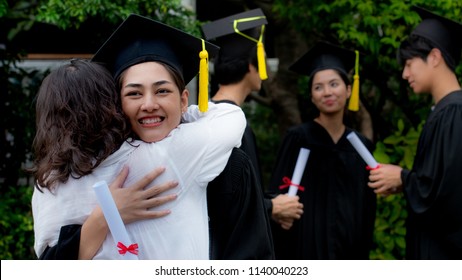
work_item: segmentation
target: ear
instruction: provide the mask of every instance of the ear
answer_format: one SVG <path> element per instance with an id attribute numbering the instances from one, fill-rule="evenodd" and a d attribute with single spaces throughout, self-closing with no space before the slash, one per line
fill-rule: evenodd
<path id="1" fill-rule="evenodd" d="M 427 62 L 431 64 L 433 66 L 437 66 L 443 62 L 444 62 L 444 59 L 440 50 L 441 49 L 435 48 L 433 48 L 430 52 L 427 57 Z"/>
<path id="2" fill-rule="evenodd" d="M 347 95 L 347 99 L 349 99 L 351 95 L 352 86 L 351 85 L 347 85 L 346 87 Z"/>
<path id="3" fill-rule="evenodd" d="M 248 66 L 248 73 L 254 72 L 258 72 L 257 69 L 253 64 L 249 63 Z"/>
<path id="4" fill-rule="evenodd" d="M 186 89 L 185 88 L 181 94 L 180 99 L 181 112 L 186 112 L 189 102 L 189 91 Z"/>

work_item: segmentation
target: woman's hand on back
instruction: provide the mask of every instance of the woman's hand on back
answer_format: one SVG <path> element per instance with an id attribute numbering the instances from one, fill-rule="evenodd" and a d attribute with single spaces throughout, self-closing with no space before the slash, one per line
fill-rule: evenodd
<path id="1" fill-rule="evenodd" d="M 146 189 L 148 185 L 165 171 L 165 168 L 159 167 L 153 170 L 147 174 L 141 179 L 132 185 L 126 187 L 122 187 L 128 175 L 128 167 L 125 166 L 116 178 L 110 185 L 110 189 L 120 214 L 125 224 L 126 224 L 136 221 L 157 218 L 168 215 L 171 211 L 167 209 L 161 210 L 150 209 L 164 204 L 176 199 L 177 194 L 161 195 L 166 191 L 172 189 L 178 185 L 178 183 L 174 181 L 165 182 Z"/>

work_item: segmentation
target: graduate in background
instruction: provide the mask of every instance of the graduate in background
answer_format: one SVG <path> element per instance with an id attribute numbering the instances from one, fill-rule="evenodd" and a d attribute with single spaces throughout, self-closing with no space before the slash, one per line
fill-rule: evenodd
<path id="1" fill-rule="evenodd" d="M 208 187 L 208 210 L 210 219 L 211 249 L 211 259 L 274 259 L 274 251 L 271 233 L 270 220 L 261 184 L 260 166 L 255 136 L 248 123 L 242 139 L 242 147 L 234 150 L 225 169 Z M 264 26 L 268 23 L 261 9 L 254 9 L 205 24 L 202 28 L 205 38 L 212 41 L 220 47 L 218 58 L 214 60 L 215 77 L 220 87 L 211 100 L 216 103 L 228 103 L 241 107 L 251 91 L 260 91 L 262 80 L 257 60 L 257 42 L 263 43 Z"/>
<path id="2" fill-rule="evenodd" d="M 408 211 L 406 245 L 406 259 L 462 259 L 462 183 L 460 179 L 462 168 L 462 91 L 454 70 L 459 64 L 462 47 L 462 25 L 418 7 L 413 7 L 423 20 L 402 43 L 399 49 L 398 57 L 403 67 L 402 77 L 409 82 L 410 86 L 416 94 L 431 93 L 435 104 L 420 135 L 412 170 L 406 170 L 397 165 L 382 164 L 378 170 L 371 170 L 369 186 L 381 195 L 403 190 L 407 201 Z"/>
<path id="3" fill-rule="evenodd" d="M 263 44 L 265 28 L 267 22 L 266 17 L 261 9 L 256 9 L 233 15 L 204 25 L 202 29 L 206 38 L 211 40 L 221 47 L 218 57 L 214 62 L 215 78 L 219 88 L 211 100 L 217 103 L 224 102 L 242 106 L 250 94 L 261 90 L 262 81 L 267 79 L 266 58 Z M 298 202 L 298 197 L 288 197 L 284 195 L 275 195 L 265 192 L 265 188 L 262 184 L 262 179 L 259 154 L 255 135 L 250 125 L 248 124 L 240 147 L 250 158 L 258 180 L 264 193 L 264 205 L 269 217 L 278 222 L 284 228 L 290 228 L 294 219 L 299 219 L 303 211 L 302 204 Z"/>
<path id="4" fill-rule="evenodd" d="M 309 76 L 309 90 L 311 94 L 311 100 L 319 112 L 316 118 L 300 125 L 290 128 L 284 138 L 279 150 L 270 186 L 273 191 L 287 192 L 287 188 L 280 189 L 284 178 L 292 176 L 299 152 L 302 147 L 311 150 L 300 184 L 305 190 L 298 189 L 298 194 L 304 206 L 304 213 L 300 220 L 296 220 L 292 228 L 287 231 L 275 226 L 273 232 L 277 259 L 311 259 L 315 260 L 342 259 L 368 259 L 372 244 L 376 207 L 376 196 L 367 185 L 369 173 L 366 169 L 366 164 L 346 137 L 353 130 L 344 125 L 344 115 L 347 101 L 352 91 L 347 72 L 355 65 L 355 53 L 325 42 L 319 42 L 288 69 L 300 74 Z M 373 147 L 372 142 L 358 133 L 358 135 L 370 152 Z"/>

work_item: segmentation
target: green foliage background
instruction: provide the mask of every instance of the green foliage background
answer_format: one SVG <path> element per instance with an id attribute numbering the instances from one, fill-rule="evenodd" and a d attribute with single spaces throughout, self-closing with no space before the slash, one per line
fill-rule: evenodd
<path id="1" fill-rule="evenodd" d="M 405 218 L 407 217 L 406 202 L 402 194 L 398 194 L 385 197 L 378 196 L 378 204 L 376 221 L 375 225 L 374 240 L 376 247 L 370 254 L 370 259 L 404 259 L 405 253 L 405 236 L 406 232 L 405 223 Z M 404 121 L 399 120 L 397 124 L 397 130 L 391 135 L 376 144 L 376 149 L 374 152 L 374 156 L 378 162 L 397 164 L 407 169 L 411 169 L 416 151 L 419 136 L 422 130 L 423 122 L 415 129 L 411 127 L 408 131 L 405 131 Z"/>
<path id="2" fill-rule="evenodd" d="M 0 203 L 0 212 L 3 216 L 0 221 L 1 226 L 0 231 L 1 236 L 0 243 L 0 259 L 14 259 L 31 260 L 35 259 L 35 254 L 33 251 L 33 244 L 34 240 L 32 214 L 30 204 L 32 192 L 32 188 L 29 186 L 20 185 L 22 186 L 10 187 L 2 198 L 2 203 Z"/>
<path id="3" fill-rule="evenodd" d="M 339 43 L 345 47 L 359 49 L 364 55 L 362 61 L 362 101 L 371 114 L 376 132 L 376 150 L 373 154 L 379 162 L 398 164 L 406 168 L 411 168 L 419 135 L 430 106 L 431 100 L 427 97 L 414 95 L 402 80 L 399 66 L 396 62 L 395 53 L 400 41 L 421 19 L 408 9 L 414 4 L 423 6 L 458 21 L 462 18 L 462 1 L 454 0 L 329 0 L 275 0 L 270 2 L 277 17 L 286 19 L 305 35 L 308 42 L 323 39 Z M 24 171 L 24 167 L 30 160 L 30 149 L 35 131 L 33 98 L 46 72 L 27 71 L 17 66 L 22 50 L 7 48 L 0 44 L 0 127 L 3 134 L 0 138 L 0 232 L 0 259 L 36 259 L 33 250 L 33 228 L 30 204 L 32 185 Z M 56 0 L 14 1 L 0 0 L 0 27 L 8 21 L 16 23 L 4 35 L 9 41 L 39 22 L 53 24 L 65 30 L 76 29 L 91 17 L 115 26 L 131 12 L 146 15 L 199 36 L 200 22 L 196 21 L 193 13 L 182 6 L 179 0 L 138 0 L 134 1 L 112 0 Z M 376 247 L 370 255 L 371 259 L 403 259 L 405 248 L 405 201 L 402 195 L 393 195 L 385 198 L 379 197 L 375 236 Z M 257 136 L 265 181 L 269 177 L 280 138 L 277 126 L 277 114 L 268 107 L 250 103 L 244 109 Z M 461 73 L 462 65 L 457 72 Z"/>

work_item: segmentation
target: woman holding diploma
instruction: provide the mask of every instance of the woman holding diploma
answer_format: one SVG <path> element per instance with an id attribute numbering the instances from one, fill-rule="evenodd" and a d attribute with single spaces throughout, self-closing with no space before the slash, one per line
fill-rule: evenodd
<path id="1" fill-rule="evenodd" d="M 34 220 L 37 256 L 41 255 L 46 246 L 53 246 L 66 237 L 66 233 L 60 233 L 60 227 L 71 224 L 82 225 L 82 237 L 90 214 L 97 205 L 93 185 L 102 180 L 111 181 L 125 164 L 131 169 L 125 184 L 131 185 L 154 167 L 165 167 L 165 171 L 154 183 L 178 180 L 178 197 L 167 206 L 161 206 L 159 210 L 171 210 L 170 214 L 158 219 L 123 220 L 130 239 L 134 244 L 124 244 L 124 247 L 134 247 L 139 259 L 209 259 L 209 247 L 206 196 L 206 187 L 224 168 L 232 149 L 239 145 L 245 126 L 245 116 L 239 107 L 228 104 L 216 104 L 199 101 L 199 105 L 188 106 L 188 91 L 185 86 L 199 71 L 201 62 L 218 51 L 217 47 L 177 29 L 138 15 L 130 15 L 111 36 L 95 55 L 90 66 L 95 67 L 96 63 L 105 63 L 106 72 L 100 70 L 89 77 L 89 83 L 97 88 L 93 91 L 79 91 L 82 77 L 79 67 L 68 67 L 59 70 L 65 81 L 54 81 L 43 85 L 39 94 L 56 96 L 43 99 L 58 102 L 65 93 L 70 95 L 69 107 L 60 105 L 51 108 L 53 114 L 65 107 L 65 114 L 55 114 L 63 118 L 70 114 L 70 118 L 62 122 L 63 130 L 73 123 L 70 140 L 75 156 L 66 161 L 55 155 L 50 147 L 50 156 L 59 164 L 53 168 L 38 154 L 37 167 L 46 167 L 45 172 L 39 168 L 36 174 L 38 186 L 43 192 L 36 191 L 33 198 Z M 79 139 L 96 138 L 99 134 L 89 134 L 86 129 L 98 120 L 86 117 L 88 110 L 98 110 L 103 104 L 93 95 L 99 95 L 101 90 L 118 97 L 114 102 L 130 124 L 133 138 L 127 140 L 119 138 L 120 148 L 106 158 L 100 158 L 100 150 L 95 150 L 82 160 L 88 172 L 83 174 L 72 169 L 74 158 L 87 149 Z M 122 259 L 112 234 L 102 234 L 89 227 L 101 242 L 97 250 L 85 258 L 102 259 Z M 43 134 L 37 140 L 36 150 L 41 151 L 42 146 L 59 147 L 61 141 Z M 112 117 L 98 118 L 103 128 L 110 129 L 114 124 Z M 63 170 L 71 170 L 50 185 L 49 179 Z M 83 109 L 75 105 L 79 98 L 86 99 L 88 106 Z M 65 87 L 71 93 L 53 89 L 55 84 Z M 51 121 L 52 127 L 54 118 L 37 119 Z M 201 74 L 207 73 L 207 68 L 202 68 Z M 104 151 L 105 145 L 95 145 Z M 122 204 L 117 207 L 122 210 L 126 205 Z M 152 207 L 143 203 L 144 209 Z M 72 236 L 67 235 L 68 240 L 72 240 Z"/>
<path id="2" fill-rule="evenodd" d="M 34 166 L 31 170 L 36 180 L 32 203 L 34 219 L 35 243 L 36 254 L 41 259 L 84 259 L 91 258 L 101 245 L 108 232 L 108 228 L 100 208 L 96 207 L 84 214 L 85 220 L 78 213 L 85 203 L 89 206 L 97 206 L 86 196 L 93 197 L 91 186 L 93 181 L 109 172 L 108 180 L 114 180 L 111 186 L 113 198 L 119 206 L 119 212 L 125 222 L 130 223 L 138 220 L 160 218 L 170 213 L 165 209 L 153 211 L 155 207 L 175 199 L 175 194 L 159 196 L 159 194 L 178 185 L 173 181 L 145 190 L 144 188 L 163 172 L 163 168 L 157 168 L 147 174 L 140 181 L 125 188 L 121 188 L 128 174 L 128 168 L 123 168 L 119 174 L 114 173 L 114 166 L 118 166 L 118 151 L 130 132 L 121 110 L 118 95 L 114 94 L 114 84 L 111 76 L 104 67 L 85 60 L 71 60 L 51 72 L 43 81 L 36 100 L 36 120 L 37 130 L 34 142 L 35 157 Z M 81 190 L 87 190 L 80 196 L 76 196 Z"/>
<path id="3" fill-rule="evenodd" d="M 308 160 L 300 181 L 297 194 L 304 205 L 304 213 L 300 220 L 294 221 L 293 227 L 287 231 L 275 226 L 274 231 L 276 259 L 368 259 L 372 243 L 376 206 L 376 195 L 366 186 L 369 173 L 366 169 L 366 164 L 345 136 L 354 130 L 345 126 L 343 121 L 346 103 L 352 92 L 347 72 L 355 65 L 355 53 L 351 51 L 323 42 L 319 42 L 301 58 L 291 66 L 290 70 L 310 77 L 309 86 L 311 100 L 319 112 L 316 118 L 298 126 L 289 129 L 280 147 L 271 182 L 271 190 L 285 193 L 288 179 L 292 176 L 301 147 L 309 150 Z M 372 151 L 372 143 L 362 135 L 358 134 L 362 142 Z"/>

